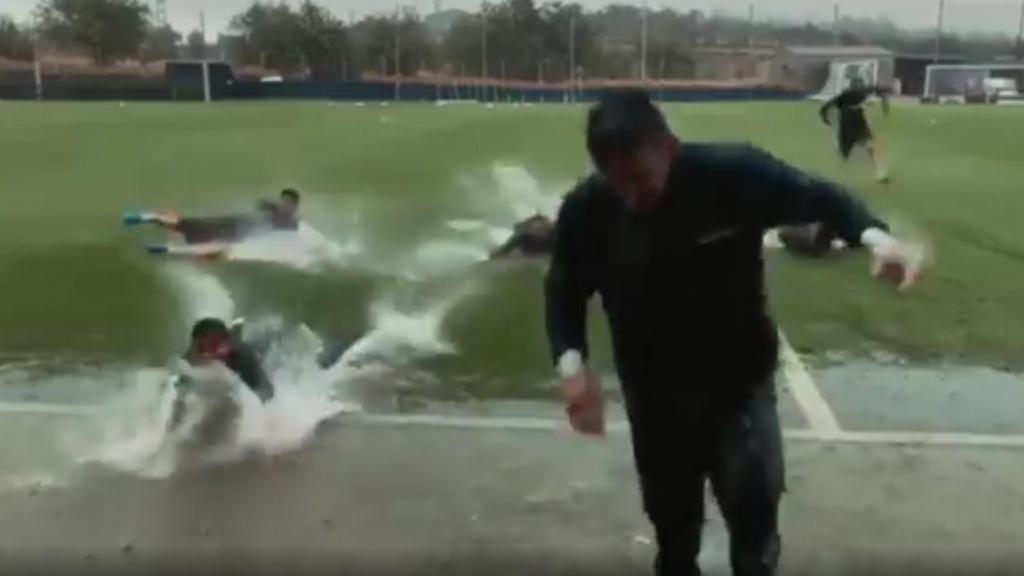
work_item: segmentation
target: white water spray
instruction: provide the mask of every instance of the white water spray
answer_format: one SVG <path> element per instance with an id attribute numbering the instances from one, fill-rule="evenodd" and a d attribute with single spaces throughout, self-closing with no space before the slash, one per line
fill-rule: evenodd
<path id="1" fill-rule="evenodd" d="M 267 319 L 246 324 L 246 332 L 251 328 L 277 334 L 263 361 L 275 386 L 275 398 L 264 405 L 237 377 L 224 369 L 191 371 L 191 379 L 202 393 L 188 395 L 186 418 L 175 432 L 167 432 L 176 393 L 168 384 L 169 370 L 147 370 L 136 373 L 128 391 L 111 399 L 102 409 L 98 432 L 86 435 L 92 445 L 99 435 L 98 449 L 87 450 L 81 460 L 95 462 L 144 477 L 164 477 L 183 467 L 231 462 L 254 456 L 273 456 L 301 448 L 324 422 L 343 414 L 361 411 L 360 390 L 351 384 L 381 365 L 396 367 L 424 357 L 455 352 L 453 347 L 442 335 L 443 319 L 465 293 L 465 289 L 414 313 L 403 312 L 385 300 L 372 306 L 373 329 L 351 346 L 332 367 L 322 369 L 317 359 L 325 343 L 305 325 L 287 331 L 279 320 Z M 227 319 L 236 307 L 226 289 L 213 277 L 194 267 L 183 265 L 178 268 L 177 284 L 191 320 L 207 314 Z M 207 422 L 226 415 L 234 418 L 234 426 Z"/>

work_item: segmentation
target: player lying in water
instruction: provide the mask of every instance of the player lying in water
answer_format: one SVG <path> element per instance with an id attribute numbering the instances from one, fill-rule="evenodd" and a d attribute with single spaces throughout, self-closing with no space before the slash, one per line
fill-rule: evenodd
<path id="1" fill-rule="evenodd" d="M 875 95 L 881 98 L 883 112 L 889 113 L 888 90 L 875 86 L 866 86 L 862 80 L 856 78 L 850 87 L 823 105 L 819 111 L 821 118 L 827 125 L 831 126 L 830 112 L 833 108 L 837 110 L 839 117 L 839 122 L 837 136 L 840 153 L 844 160 L 848 159 L 854 148 L 858 146 L 864 146 L 874 166 L 878 180 L 883 183 L 887 183 L 889 179 L 884 163 L 872 132 L 865 116 L 864 107 L 870 96 Z"/>
<path id="2" fill-rule="evenodd" d="M 213 217 L 182 217 L 174 213 L 132 213 L 125 216 L 123 222 L 127 227 L 151 222 L 180 235 L 188 246 L 177 252 L 173 246 L 155 245 L 146 249 L 155 254 L 175 254 L 181 251 L 182 255 L 215 257 L 223 253 L 224 245 L 238 242 L 257 234 L 272 231 L 296 231 L 299 227 L 299 215 L 300 193 L 293 189 L 281 190 L 279 200 L 261 200 L 253 213 Z"/>
<path id="3" fill-rule="evenodd" d="M 513 234 L 504 244 L 493 251 L 490 259 L 497 259 L 506 258 L 517 253 L 526 257 L 545 257 L 550 255 L 554 246 L 554 224 L 549 217 L 538 214 L 516 224 L 513 230 Z"/>
<path id="4" fill-rule="evenodd" d="M 197 369 L 224 367 L 235 376 L 265 404 L 275 398 L 275 387 L 263 363 L 271 348 L 285 337 L 283 329 L 277 326 L 245 332 L 245 320 L 236 320 L 230 327 L 222 320 L 215 318 L 206 318 L 199 321 L 193 326 L 188 347 L 182 358 L 185 369 L 172 380 L 177 393 L 169 427 L 172 431 L 182 423 L 186 409 L 186 399 L 192 394 L 199 396 L 206 409 L 213 412 L 211 420 L 226 422 L 231 421 L 238 415 L 239 405 L 234 390 L 220 382 L 209 386 L 188 374 Z M 321 369 L 327 369 L 338 361 L 346 348 L 341 345 L 323 347 L 317 359 L 317 363 Z"/>

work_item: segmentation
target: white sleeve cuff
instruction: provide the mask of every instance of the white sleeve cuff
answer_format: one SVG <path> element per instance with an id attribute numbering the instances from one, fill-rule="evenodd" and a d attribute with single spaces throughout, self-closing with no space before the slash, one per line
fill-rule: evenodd
<path id="1" fill-rule="evenodd" d="M 893 236 L 881 229 L 872 227 L 865 230 L 861 236 L 861 243 L 876 252 L 883 252 L 900 244 Z"/>
<path id="2" fill-rule="evenodd" d="M 575 377 L 581 373 L 584 366 L 582 354 L 576 350 L 567 350 L 559 359 L 557 368 L 560 376 L 564 379 Z"/>

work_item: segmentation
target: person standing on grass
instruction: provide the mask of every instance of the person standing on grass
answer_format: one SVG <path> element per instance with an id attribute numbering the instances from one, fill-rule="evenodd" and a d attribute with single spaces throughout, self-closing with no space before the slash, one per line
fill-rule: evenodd
<path id="1" fill-rule="evenodd" d="M 866 86 L 862 80 L 856 78 L 850 87 L 820 107 L 819 113 L 824 123 L 831 126 L 830 111 L 835 108 L 839 115 L 839 123 L 837 135 L 840 154 L 846 161 L 856 146 L 864 146 L 867 151 L 879 182 L 888 184 L 889 178 L 884 162 L 864 112 L 865 103 L 873 95 L 877 95 L 882 101 L 883 110 L 887 115 L 889 111 L 888 91 L 876 86 Z"/>
<path id="2" fill-rule="evenodd" d="M 604 399 L 598 378 L 587 368 L 586 314 L 590 296 L 599 294 L 610 325 L 615 360 L 624 395 L 645 510 L 655 529 L 658 548 L 657 574 L 695 576 L 704 516 L 703 484 L 709 478 L 731 535 L 731 561 L 736 576 L 774 575 L 780 554 L 777 511 L 784 484 L 782 444 L 774 384 L 778 358 L 778 334 L 764 298 L 763 232 L 779 225 L 825 221 L 852 247 L 870 246 L 875 258 L 875 273 L 907 288 L 916 280 L 920 266 L 910 247 L 890 236 L 885 225 L 842 188 L 797 170 L 751 145 L 681 143 L 671 132 L 661 112 L 642 91 L 609 92 L 589 113 L 586 144 L 597 171 L 566 196 L 557 219 L 555 247 L 545 284 L 547 332 L 559 372 L 569 420 L 576 432 L 604 435 Z"/>

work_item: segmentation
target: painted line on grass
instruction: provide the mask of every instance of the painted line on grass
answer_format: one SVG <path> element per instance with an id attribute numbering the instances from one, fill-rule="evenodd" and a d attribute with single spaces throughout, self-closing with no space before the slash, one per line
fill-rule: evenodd
<path id="1" fill-rule="evenodd" d="M 13 403 L 0 403 L 0 415 L 55 416 L 80 416 L 84 417 L 100 415 L 100 410 L 94 407 L 84 406 L 22 402 L 15 402 Z"/>
<path id="2" fill-rule="evenodd" d="M 1024 435 L 992 435 L 965 433 L 927 432 L 854 432 L 842 431 L 824 434 L 813 430 L 790 429 L 783 431 L 787 440 L 858 444 L 907 445 L 962 447 L 1024 447 Z M 440 415 L 386 415 L 361 414 L 349 416 L 350 421 L 370 425 L 394 427 L 417 427 L 490 430 L 568 432 L 565 421 L 545 418 L 517 417 L 487 417 Z M 616 421 L 608 424 L 608 431 L 612 434 L 629 433 L 628 421 Z"/>
<path id="3" fill-rule="evenodd" d="M 787 440 L 795 441 L 879 445 L 968 447 L 991 448 L 995 447 L 1024 448 L 1024 435 L 998 435 L 946 432 L 841 431 L 832 433 L 823 433 L 808 429 L 788 429 L 783 432 Z M 562 419 L 534 417 L 504 417 L 428 414 L 383 414 L 351 413 L 333 419 L 339 425 L 353 424 L 385 427 L 465 429 L 570 433 L 567 423 Z M 0 403 L 0 415 L 40 416 L 45 417 L 99 417 L 103 413 L 96 407 L 33 403 Z M 623 419 L 608 423 L 608 432 L 613 435 L 624 435 L 629 433 L 629 423 Z"/>
<path id="4" fill-rule="evenodd" d="M 834 435 L 842 432 L 837 419 L 827 402 L 818 389 L 806 367 L 781 331 L 779 331 L 781 369 L 784 376 L 784 385 L 788 387 L 806 417 L 811 430 L 823 436 Z"/>

